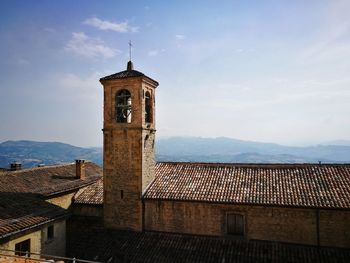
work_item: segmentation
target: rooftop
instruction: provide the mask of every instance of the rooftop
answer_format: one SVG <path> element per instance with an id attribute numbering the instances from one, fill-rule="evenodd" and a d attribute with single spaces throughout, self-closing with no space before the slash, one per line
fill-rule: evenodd
<path id="1" fill-rule="evenodd" d="M 72 220 L 68 225 L 69 230 L 68 235 L 67 246 L 68 250 L 67 253 L 69 257 L 77 257 L 90 260 L 94 260 L 106 262 L 271 262 L 275 263 L 279 262 L 283 263 L 287 262 L 291 263 L 296 262 L 317 262 L 321 263 L 330 262 L 347 262 L 350 257 L 350 249 L 345 249 L 329 248 L 289 244 L 277 242 L 257 241 L 249 241 L 220 237 L 198 236 L 153 232 L 146 232 L 140 233 L 119 231 L 107 229 L 90 224 L 85 220 Z"/>
<path id="2" fill-rule="evenodd" d="M 242 164 L 184 163 L 160 162 L 156 164 L 155 171 L 156 177 L 142 197 L 145 199 L 211 202 L 237 204 L 244 204 L 322 208 L 350 209 L 350 164 L 345 164 Z M 102 177 L 99 181 L 80 191 L 75 203 L 84 204 L 103 204 L 103 184 Z"/>
<path id="3" fill-rule="evenodd" d="M 99 180 L 92 184 L 86 187 L 79 190 L 75 196 L 74 201 L 75 204 L 85 204 L 98 205 L 102 205 L 103 203 L 103 181 L 101 177 Z"/>
<path id="4" fill-rule="evenodd" d="M 129 61 L 127 66 L 127 70 L 123 71 L 110 75 L 100 78 L 100 81 L 109 80 L 119 79 L 135 77 L 143 77 L 147 78 L 158 85 L 158 82 L 147 76 L 143 73 L 139 71 L 133 69 L 133 63 L 130 61 Z"/>
<path id="5" fill-rule="evenodd" d="M 0 239 L 10 236 L 22 231 L 34 228 L 39 226 L 67 216 L 67 211 L 64 209 L 37 197 L 36 195 L 28 193 L 12 193 L 0 192 Z"/>
<path id="6" fill-rule="evenodd" d="M 102 168 L 92 162 L 85 162 L 86 179 L 82 180 L 76 177 L 76 168 L 75 164 L 66 164 L 53 166 L 37 167 L 29 169 L 25 169 L 16 171 L 9 171 L 0 173 L 0 192 L 7 192 L 28 193 L 39 194 L 44 196 L 48 196 L 74 190 L 88 185 L 100 179 L 102 175 Z"/>
<path id="7" fill-rule="evenodd" d="M 320 165 L 316 164 L 226 164 L 200 163 L 169 163 L 156 163 L 156 173 L 155 178 L 144 195 L 144 199 L 151 199 L 193 201 L 215 202 L 237 204 L 247 204 L 327 208 L 350 209 L 350 165 L 324 164 Z"/>

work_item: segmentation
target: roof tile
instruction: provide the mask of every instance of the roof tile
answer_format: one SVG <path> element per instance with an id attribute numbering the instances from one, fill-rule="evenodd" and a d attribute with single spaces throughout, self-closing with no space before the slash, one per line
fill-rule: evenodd
<path id="1" fill-rule="evenodd" d="M 38 196 L 30 193 L 8 193 L 0 192 L 0 239 L 20 231 L 38 226 L 39 225 L 47 223 L 67 215 L 67 210 L 52 204 L 42 199 L 38 198 Z"/>
<path id="2" fill-rule="evenodd" d="M 321 165 L 313 164 L 282 164 L 278 165 L 268 164 L 224 164 L 202 163 L 157 163 L 155 179 L 144 195 L 144 199 L 163 199 L 197 201 L 232 203 L 241 204 L 255 204 L 304 207 L 340 208 L 350 209 L 350 165 L 326 164 Z"/>
<path id="3" fill-rule="evenodd" d="M 34 193 L 47 196 L 72 190 L 86 186 L 101 178 L 102 170 L 99 166 L 90 162 L 85 163 L 86 179 L 83 180 L 76 178 L 76 169 L 75 164 L 69 164 L 53 166 L 39 167 L 14 171 L 4 172 L 0 174 L 0 192 Z"/>

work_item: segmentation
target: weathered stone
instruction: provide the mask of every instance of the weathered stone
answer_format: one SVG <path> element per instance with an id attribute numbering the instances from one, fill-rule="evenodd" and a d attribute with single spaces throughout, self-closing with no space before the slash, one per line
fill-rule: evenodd
<path id="1" fill-rule="evenodd" d="M 129 77 L 119 79 L 101 80 L 101 82 L 104 87 L 104 124 L 103 128 L 104 138 L 104 222 L 106 227 L 110 228 L 142 231 L 143 223 L 141 195 L 149 183 L 154 179 L 155 169 L 154 144 L 155 136 L 155 118 L 154 103 L 155 89 L 158 84 L 145 76 Z M 118 123 L 116 120 L 116 96 L 123 89 L 129 90 L 131 97 L 131 123 Z M 145 98 L 144 94 L 148 91 L 151 95 L 151 106 L 152 122 L 148 124 L 145 120 Z"/>

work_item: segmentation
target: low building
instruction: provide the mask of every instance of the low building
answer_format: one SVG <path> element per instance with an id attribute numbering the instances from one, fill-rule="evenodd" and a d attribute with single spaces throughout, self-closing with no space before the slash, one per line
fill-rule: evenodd
<path id="1" fill-rule="evenodd" d="M 101 168 L 92 163 L 79 160 L 74 164 L 70 164 L 42 167 L 12 171 L 3 172 L 0 177 L 0 254 L 13 254 L 15 250 L 17 254 L 22 255 L 26 252 L 33 253 L 64 256 L 66 249 L 66 220 L 71 214 L 70 208 L 73 197 L 80 189 L 90 185 L 97 181 L 101 178 Z"/>

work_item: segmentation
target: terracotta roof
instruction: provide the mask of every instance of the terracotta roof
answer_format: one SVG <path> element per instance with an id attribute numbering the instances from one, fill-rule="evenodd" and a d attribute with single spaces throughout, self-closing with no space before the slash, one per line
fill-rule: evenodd
<path id="1" fill-rule="evenodd" d="M 33 194 L 27 193 L 8 193 L 0 192 L 0 239 L 4 238 L 22 231 L 34 228 L 38 226 L 55 220 L 67 216 L 67 210 L 49 203 L 44 200 L 39 198 Z"/>
<path id="2" fill-rule="evenodd" d="M 120 79 L 134 77 L 145 77 L 156 83 L 158 86 L 158 82 L 147 76 L 141 72 L 140 72 L 136 70 L 127 70 L 123 71 L 110 75 L 100 78 L 100 81 L 109 80 Z"/>
<path id="3" fill-rule="evenodd" d="M 100 79 L 101 80 L 105 80 L 116 79 L 132 77 L 145 76 L 143 73 L 135 70 L 126 70 L 110 75 L 106 76 Z"/>
<path id="4" fill-rule="evenodd" d="M 220 237 L 196 236 L 155 232 L 145 232 L 141 233 L 133 232 L 126 232 L 107 229 L 95 225 L 85 219 L 73 221 L 73 217 L 67 224 L 67 255 L 71 257 L 108 262 L 243 262 L 271 262 L 276 263 L 317 262 L 321 263 L 332 262 L 348 262 L 350 257 L 350 249 L 327 248 L 303 245 L 296 245 L 277 242 L 259 241 L 250 241 Z"/>
<path id="5" fill-rule="evenodd" d="M 264 164 L 224 164 L 202 163 L 157 163 L 155 178 L 144 195 L 145 199 L 181 200 L 246 204 L 253 204 L 306 207 L 335 208 L 350 209 L 350 165 L 324 164 L 320 165 L 312 164 L 282 164 L 278 165 Z"/>
<path id="6" fill-rule="evenodd" d="M 103 203 L 103 182 L 102 178 L 90 185 L 79 190 L 75 196 L 73 203 L 77 204 L 85 204 L 102 205 Z"/>
<path id="7" fill-rule="evenodd" d="M 76 168 L 75 164 L 69 164 L 53 166 L 39 167 L 14 171 L 4 172 L 0 174 L 0 192 L 7 192 L 30 193 L 40 194 L 46 196 L 47 196 L 73 190 L 86 186 L 101 178 L 102 170 L 98 165 L 90 162 L 85 162 L 86 179 L 83 180 L 76 178 Z"/>

